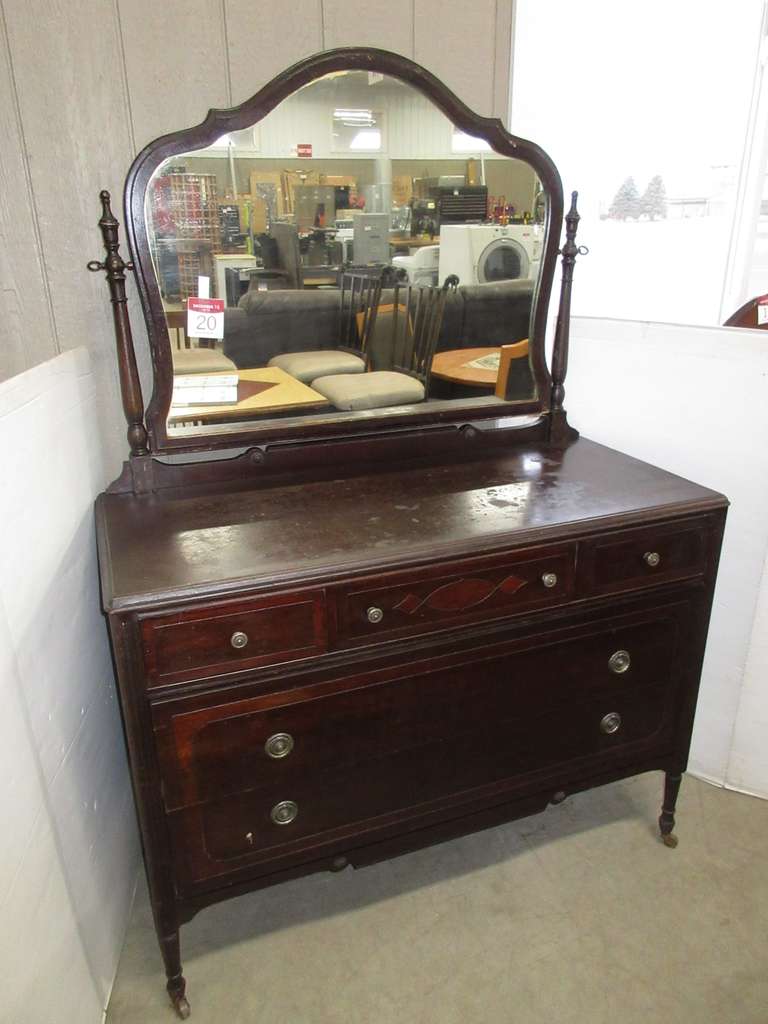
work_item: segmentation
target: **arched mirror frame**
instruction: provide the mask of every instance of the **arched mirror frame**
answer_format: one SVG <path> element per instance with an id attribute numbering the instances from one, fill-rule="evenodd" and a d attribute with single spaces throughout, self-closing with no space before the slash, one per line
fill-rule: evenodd
<path id="1" fill-rule="evenodd" d="M 211 109 L 202 124 L 163 136 L 147 145 L 136 158 L 128 174 L 124 194 L 127 232 L 148 332 L 154 376 L 153 393 L 145 413 L 150 451 L 154 454 L 223 449 L 281 439 L 313 439 L 370 432 L 374 424 L 380 432 L 433 422 L 460 423 L 502 416 L 549 413 L 551 380 L 545 357 L 545 331 L 563 217 L 563 190 L 558 170 L 546 153 L 536 144 L 508 133 L 499 119 L 476 114 L 431 73 L 406 57 L 372 48 L 340 48 L 309 57 L 277 76 L 246 102 L 232 109 Z M 364 70 L 392 76 L 420 91 L 462 132 L 486 140 L 497 153 L 529 163 L 538 176 L 546 196 L 545 233 L 540 273 L 534 291 L 531 321 L 530 346 L 532 369 L 538 392 L 536 400 L 515 402 L 513 406 L 462 406 L 456 410 L 412 411 L 407 414 L 347 421 L 245 428 L 218 434 L 181 437 L 168 434 L 166 423 L 173 387 L 172 354 L 162 302 L 150 252 L 145 215 L 145 199 L 152 176 L 164 161 L 186 152 L 204 149 L 224 134 L 256 124 L 296 90 L 329 73 L 344 70 Z"/>

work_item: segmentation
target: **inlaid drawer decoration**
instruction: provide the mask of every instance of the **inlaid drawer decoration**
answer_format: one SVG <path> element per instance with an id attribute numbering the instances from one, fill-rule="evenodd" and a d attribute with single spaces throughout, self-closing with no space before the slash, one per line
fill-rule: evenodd
<path id="1" fill-rule="evenodd" d="M 303 658 L 322 653 L 326 648 L 325 606 L 322 592 L 303 594 L 282 594 L 235 603 L 226 603 L 143 620 L 141 627 L 145 662 L 149 687 Z"/>
<path id="2" fill-rule="evenodd" d="M 381 580 L 370 580 L 340 588 L 337 594 L 339 640 L 375 639 L 386 635 L 437 629 L 463 621 L 504 616 L 538 607 L 557 604 L 569 600 L 573 596 L 575 551 L 571 545 L 554 548 L 522 551 L 491 564 L 487 561 L 469 560 L 419 572 L 393 573 Z"/>

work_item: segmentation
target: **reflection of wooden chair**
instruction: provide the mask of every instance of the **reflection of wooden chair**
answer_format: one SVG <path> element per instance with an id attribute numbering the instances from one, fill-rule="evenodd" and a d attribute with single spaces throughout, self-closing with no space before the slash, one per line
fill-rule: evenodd
<path id="1" fill-rule="evenodd" d="M 363 410 L 421 403 L 427 397 L 432 363 L 449 287 L 455 287 L 459 279 L 449 277 L 442 288 L 395 285 L 392 304 L 379 307 L 372 328 L 378 335 L 385 330 L 392 357 L 392 370 L 380 370 L 358 375 L 333 375 L 313 380 L 313 389 L 324 395 L 339 410 Z"/>
<path id="2" fill-rule="evenodd" d="M 268 365 L 281 369 L 303 383 L 312 384 L 315 379 L 331 375 L 362 375 L 368 366 L 367 355 L 370 335 L 374 325 L 381 292 L 381 277 L 358 274 L 343 274 L 341 283 L 340 322 L 340 343 L 337 348 L 284 353 L 269 360 Z"/>
<path id="3" fill-rule="evenodd" d="M 762 295 L 750 300 L 742 306 L 724 322 L 724 326 L 738 327 L 764 330 L 768 329 L 768 318 L 762 324 L 758 320 L 758 310 L 762 307 L 768 314 L 768 295 Z"/>
<path id="4" fill-rule="evenodd" d="M 217 349 L 215 341 L 207 339 L 198 339 L 198 346 L 194 348 L 186 334 L 186 312 L 170 311 L 165 313 L 171 350 L 174 374 L 209 373 L 223 371 L 235 372 L 237 368 L 234 362 Z"/>
<path id="5" fill-rule="evenodd" d="M 301 262 L 297 227 L 291 224 L 277 222 L 271 226 L 270 233 L 277 246 L 277 256 L 279 267 L 287 276 L 287 288 L 292 289 L 300 289 L 304 287 L 303 280 L 303 271 Z"/>
<path id="6" fill-rule="evenodd" d="M 533 380 L 528 360 L 529 352 L 529 343 L 528 338 L 518 342 L 501 346 L 499 368 L 495 391 L 495 396 L 506 400 L 518 398 L 533 398 Z"/>

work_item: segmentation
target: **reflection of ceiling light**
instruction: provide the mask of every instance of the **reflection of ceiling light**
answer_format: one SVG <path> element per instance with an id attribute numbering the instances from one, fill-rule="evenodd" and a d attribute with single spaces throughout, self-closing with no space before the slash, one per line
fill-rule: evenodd
<path id="1" fill-rule="evenodd" d="M 344 109 L 336 109 L 334 112 L 334 119 L 356 124 L 374 124 L 375 122 L 372 111 L 359 109 L 354 110 Z"/>
<path id="2" fill-rule="evenodd" d="M 349 150 L 377 150 L 381 149 L 381 132 L 377 129 L 363 129 L 358 132 L 349 145 Z"/>
<path id="3" fill-rule="evenodd" d="M 216 146 L 227 146 L 233 143 L 230 134 L 225 134 L 218 138 L 213 145 Z"/>

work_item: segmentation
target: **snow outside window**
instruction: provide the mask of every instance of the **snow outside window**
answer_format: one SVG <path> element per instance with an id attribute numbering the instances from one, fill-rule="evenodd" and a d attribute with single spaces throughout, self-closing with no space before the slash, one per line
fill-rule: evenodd
<path id="1" fill-rule="evenodd" d="M 760 37 L 763 0 L 740 0 L 728 5 L 703 4 L 698 0 L 647 0 L 642 4 L 616 3 L 612 0 L 517 0 L 510 130 L 538 142 L 552 156 L 562 175 L 567 207 L 571 189 L 578 189 L 581 218 L 578 238 L 591 252 L 577 261 L 572 308 L 575 315 L 702 324 L 718 324 Z"/>

